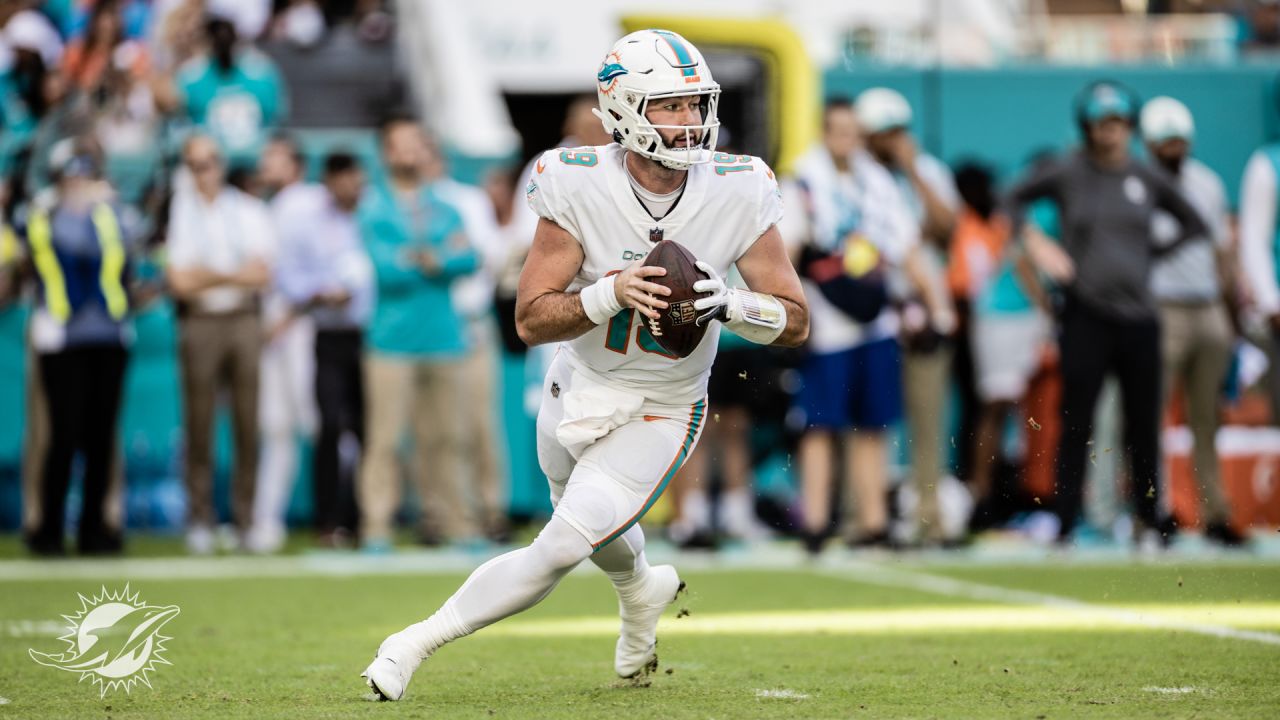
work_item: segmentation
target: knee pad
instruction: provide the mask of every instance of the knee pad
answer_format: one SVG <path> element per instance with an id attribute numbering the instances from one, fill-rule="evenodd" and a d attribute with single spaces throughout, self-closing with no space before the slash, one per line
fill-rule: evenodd
<path id="1" fill-rule="evenodd" d="M 558 510 L 530 546 L 530 551 L 554 570 L 567 570 L 576 566 L 592 555 L 593 550 L 589 540 L 577 529 L 560 517 Z"/>
<path id="2" fill-rule="evenodd" d="M 587 473 L 580 465 L 556 506 L 555 514 L 587 540 L 589 544 L 597 543 L 627 522 L 626 511 L 635 501 L 617 482 L 605 477 L 584 478 Z"/>

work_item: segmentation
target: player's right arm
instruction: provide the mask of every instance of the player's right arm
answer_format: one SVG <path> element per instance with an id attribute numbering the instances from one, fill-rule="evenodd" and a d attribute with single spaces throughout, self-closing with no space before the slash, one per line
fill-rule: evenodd
<path id="1" fill-rule="evenodd" d="M 665 268 L 644 266 L 637 262 L 618 273 L 604 277 L 581 292 L 566 292 L 585 260 L 582 246 L 574 236 L 551 220 L 541 218 L 518 283 L 515 314 L 516 327 L 520 338 L 529 345 L 571 340 L 606 322 L 626 307 L 634 308 L 650 318 L 658 318 L 658 311 L 667 307 L 667 303 L 653 296 L 670 294 L 666 287 L 650 282 L 645 278 L 665 275 Z"/>

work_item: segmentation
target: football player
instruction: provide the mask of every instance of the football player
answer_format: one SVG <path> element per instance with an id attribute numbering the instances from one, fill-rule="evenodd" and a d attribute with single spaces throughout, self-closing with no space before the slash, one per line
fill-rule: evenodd
<path id="1" fill-rule="evenodd" d="M 381 699 L 399 700 L 418 665 L 445 644 L 535 605 L 574 567 L 589 558 L 607 574 L 616 589 L 622 621 L 614 668 L 621 677 L 636 677 L 656 669 L 655 636 L 659 616 L 674 600 L 682 584 L 673 566 L 648 566 L 639 522 L 692 451 L 706 419 L 706 388 L 721 325 L 759 344 L 800 345 L 808 335 L 807 309 L 800 284 L 775 225 L 783 213 L 773 172 L 759 158 L 716 153 L 718 87 L 698 50 L 677 33 L 646 29 L 621 38 L 606 57 L 597 74 L 598 115 L 614 144 L 546 152 L 536 163 L 526 196 L 540 220 L 518 287 L 516 322 L 521 338 L 530 345 L 563 342 L 546 378 L 537 426 L 537 449 L 556 510 L 533 544 L 485 562 L 434 615 L 386 638 L 363 676 Z M 710 277 L 694 284 L 700 323 L 711 323 L 699 346 L 685 359 L 666 353 L 649 332 L 648 323 L 667 307 L 668 288 L 652 281 L 666 270 L 641 264 L 652 245 L 662 238 L 678 241 L 699 258 L 698 267 Z M 735 263 L 747 287 L 728 288 L 722 280 Z"/>

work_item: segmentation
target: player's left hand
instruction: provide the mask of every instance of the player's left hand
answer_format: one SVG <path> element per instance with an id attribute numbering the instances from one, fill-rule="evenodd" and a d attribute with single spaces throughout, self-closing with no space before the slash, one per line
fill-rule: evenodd
<path id="1" fill-rule="evenodd" d="M 729 292 L 725 283 L 712 266 L 704 261 L 700 260 L 695 263 L 698 269 L 706 273 L 709 277 L 694 283 L 693 288 L 694 292 L 707 292 L 712 294 L 695 301 L 694 308 L 700 313 L 696 321 L 698 325 L 705 325 L 714 319 L 724 319 L 729 299 Z"/>

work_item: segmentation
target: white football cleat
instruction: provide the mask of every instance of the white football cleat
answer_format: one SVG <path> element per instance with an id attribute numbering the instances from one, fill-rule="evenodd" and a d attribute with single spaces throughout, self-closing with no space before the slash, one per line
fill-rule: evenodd
<path id="1" fill-rule="evenodd" d="M 379 648 L 374 660 L 361 675 L 367 684 L 382 701 L 397 701 L 402 698 L 412 676 L 423 660 L 406 644 L 398 641 L 395 634 L 385 640 Z"/>
<path id="2" fill-rule="evenodd" d="M 672 565 L 651 567 L 648 587 L 639 599 L 629 603 L 619 602 L 622 624 L 615 655 L 615 670 L 621 678 L 633 678 L 654 671 L 657 666 L 656 643 L 656 632 L 659 619 L 664 610 L 671 605 L 685 586 Z"/>

